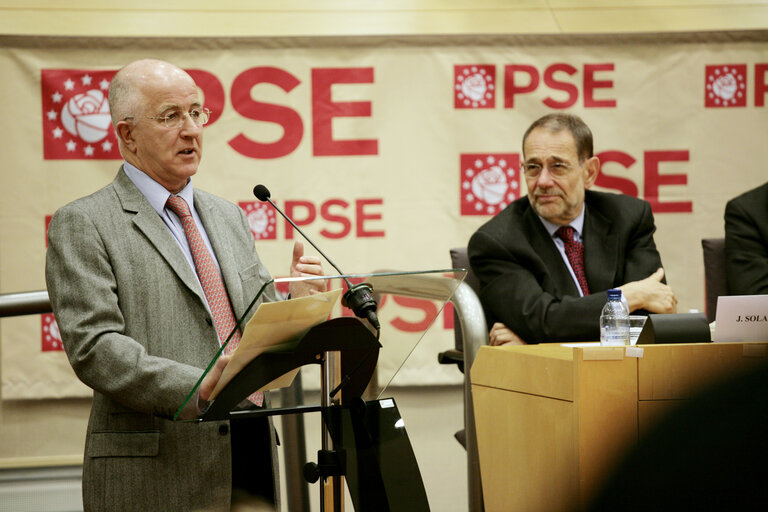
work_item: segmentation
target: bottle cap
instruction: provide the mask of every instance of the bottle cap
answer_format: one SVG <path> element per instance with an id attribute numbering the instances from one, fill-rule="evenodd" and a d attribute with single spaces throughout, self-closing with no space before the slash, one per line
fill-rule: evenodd
<path id="1" fill-rule="evenodd" d="M 622 294 L 622 293 L 620 289 L 611 289 L 607 290 L 607 295 L 609 300 L 621 300 Z"/>

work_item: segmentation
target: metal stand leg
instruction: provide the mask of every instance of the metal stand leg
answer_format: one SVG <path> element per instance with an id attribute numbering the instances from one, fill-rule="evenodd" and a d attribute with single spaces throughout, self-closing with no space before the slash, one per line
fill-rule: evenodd
<path id="1" fill-rule="evenodd" d="M 341 398 L 338 394 L 335 398 L 330 398 L 330 392 L 341 383 L 341 354 L 337 351 L 324 353 L 324 361 L 321 366 L 322 378 L 321 392 L 322 406 L 326 408 L 341 404 Z M 321 512 L 344 512 L 344 478 L 342 474 L 324 476 L 321 483 Z M 331 454 L 335 452 L 334 444 L 325 421 L 322 419 L 322 451 Z"/>
<path id="2" fill-rule="evenodd" d="M 283 447 L 285 461 L 287 510 L 294 512 L 310 512 L 308 485 L 306 481 L 301 477 L 303 468 L 307 461 L 306 452 L 305 427 L 303 414 L 289 414 L 282 417 L 282 436 L 284 440 Z M 280 389 L 282 407 L 295 407 L 304 405 L 302 378 L 301 371 L 296 376 L 291 387 Z"/>

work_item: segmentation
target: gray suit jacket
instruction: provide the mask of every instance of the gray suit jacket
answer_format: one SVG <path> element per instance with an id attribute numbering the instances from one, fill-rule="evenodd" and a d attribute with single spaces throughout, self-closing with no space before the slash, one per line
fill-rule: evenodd
<path id="1" fill-rule="evenodd" d="M 170 420 L 218 349 L 218 338 L 194 272 L 166 225 L 120 168 L 116 179 L 103 189 L 58 209 L 50 224 L 46 269 L 47 288 L 69 360 L 77 376 L 95 392 L 87 434 L 84 460 L 83 493 L 85 510 L 229 510 L 231 487 L 230 436 L 228 422 L 174 422 Z M 254 241 L 243 213 L 236 205 L 196 189 L 194 202 L 215 251 L 235 314 L 238 319 L 263 284 L 270 278 L 255 252 Z M 184 416 L 193 417 L 196 403 L 188 404 Z M 266 300 L 277 300 L 270 285 Z"/>

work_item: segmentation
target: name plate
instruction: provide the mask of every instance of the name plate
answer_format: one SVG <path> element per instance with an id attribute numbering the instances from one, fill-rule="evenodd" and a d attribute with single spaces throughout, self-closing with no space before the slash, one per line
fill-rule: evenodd
<path id="1" fill-rule="evenodd" d="M 717 303 L 714 342 L 747 342 L 768 341 L 768 295 L 745 295 L 741 296 L 720 296 Z"/>

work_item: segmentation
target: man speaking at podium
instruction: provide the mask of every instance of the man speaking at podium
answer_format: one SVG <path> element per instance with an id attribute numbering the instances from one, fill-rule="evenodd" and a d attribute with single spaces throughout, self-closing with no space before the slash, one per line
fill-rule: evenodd
<path id="1" fill-rule="evenodd" d="M 661 260 L 653 239 L 655 227 L 650 205 L 645 201 L 625 195 L 589 191 L 600 171 L 600 161 L 593 153 L 592 132 L 578 116 L 558 113 L 544 116 L 533 123 L 523 137 L 523 170 L 528 190 L 528 195 L 515 201 L 474 233 L 468 244 L 470 263 L 481 284 L 480 297 L 491 328 L 489 337 L 492 345 L 572 341 L 599 341 L 599 315 L 607 299 L 606 289 L 620 287 L 631 311 L 642 310 L 658 313 L 675 313 L 677 301 L 671 288 L 665 284 Z"/>
<path id="2" fill-rule="evenodd" d="M 141 60 L 126 65 L 112 79 L 109 95 L 110 109 L 124 163 L 111 185 L 58 209 L 50 224 L 46 269 L 48 291 L 69 360 L 78 377 L 95 391 L 86 440 L 83 474 L 84 510 L 230 510 L 231 496 L 254 495 L 276 504 L 278 494 L 274 430 L 268 420 L 245 428 L 227 422 L 172 422 L 172 417 L 262 285 L 270 279 L 255 250 L 253 238 L 243 212 L 236 205 L 192 187 L 201 156 L 202 128 L 210 115 L 192 78 L 176 65 L 156 60 Z M 303 245 L 296 244 L 290 269 L 291 276 L 323 275 L 319 259 L 303 255 Z M 204 381 L 199 393 L 184 410 L 183 417 L 194 418 L 202 401 L 206 400 L 228 358 L 224 357 Z M 291 287 L 291 296 L 298 297 L 325 289 L 323 279 Z M 272 286 L 263 300 L 277 300 Z M 253 394 L 253 403 L 260 404 L 264 396 Z M 239 332 L 229 343 L 239 342 Z"/>

